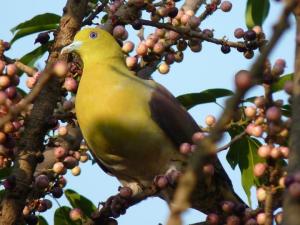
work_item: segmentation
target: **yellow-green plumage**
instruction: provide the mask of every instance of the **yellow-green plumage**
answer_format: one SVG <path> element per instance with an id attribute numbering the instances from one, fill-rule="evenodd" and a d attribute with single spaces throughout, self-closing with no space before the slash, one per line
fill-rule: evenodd
<path id="1" fill-rule="evenodd" d="M 84 64 L 83 73 L 76 98 L 76 112 L 79 124 L 84 137 L 95 156 L 106 169 L 120 180 L 123 185 L 138 187 L 134 192 L 142 191 L 143 187 L 151 185 L 155 176 L 165 174 L 171 170 L 184 170 L 187 163 L 187 156 L 179 153 L 179 145 L 184 142 L 192 143 L 192 135 L 200 130 L 194 120 L 167 90 L 160 85 L 151 80 L 146 80 L 138 78 L 126 67 L 121 49 L 113 37 L 107 32 L 99 28 L 88 28 L 81 31 L 76 35 L 73 43 L 62 50 L 67 52 L 76 51 L 82 59 Z M 197 189 L 193 195 L 192 206 L 204 212 L 220 210 L 219 203 L 224 200 L 231 200 L 237 202 L 241 202 L 234 192 L 230 181 L 218 160 L 215 166 L 215 175 L 207 181 L 202 176 L 197 185 Z M 169 201 L 172 197 L 174 185 L 160 192 L 160 196 Z"/>
<path id="2" fill-rule="evenodd" d="M 152 181 L 155 175 L 165 173 L 169 166 L 167 162 L 172 158 L 183 158 L 183 156 L 174 153 L 175 147 L 164 135 L 162 130 L 159 127 L 151 118 L 151 113 L 149 107 L 149 102 L 156 85 L 153 81 L 139 79 L 126 67 L 121 49 L 111 36 L 104 31 L 98 31 L 104 45 L 100 42 L 89 55 L 84 53 L 88 51 L 84 49 L 80 53 L 84 64 L 83 75 L 81 80 L 76 98 L 76 112 L 81 129 L 88 144 L 95 154 L 104 164 L 112 170 L 117 177 L 124 181 L 131 181 L 138 180 L 145 185 Z M 109 47 L 109 54 L 107 54 L 106 47 Z M 81 35 L 74 40 L 82 38 Z"/>

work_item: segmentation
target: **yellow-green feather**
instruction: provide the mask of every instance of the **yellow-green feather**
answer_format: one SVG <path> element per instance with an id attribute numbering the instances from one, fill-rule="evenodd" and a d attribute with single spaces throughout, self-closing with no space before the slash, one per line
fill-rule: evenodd
<path id="1" fill-rule="evenodd" d="M 87 142 L 95 154 L 102 162 L 113 170 L 116 176 L 124 180 L 137 179 L 151 181 L 155 175 L 159 174 L 167 170 L 168 163 L 165 163 L 172 158 L 170 155 L 174 155 L 174 147 L 157 124 L 152 120 L 149 105 L 152 93 L 155 89 L 155 82 L 144 80 L 135 77 L 133 73 L 127 69 L 124 63 L 123 55 L 120 48 L 110 36 L 106 36 L 105 32 L 101 31 L 99 38 L 103 38 L 98 41 L 99 45 L 93 43 L 93 49 L 99 49 L 89 51 L 84 47 L 79 52 L 83 60 L 84 66 L 83 75 L 81 79 L 76 99 L 76 111 L 79 123 L 84 136 Z M 100 48 L 104 41 L 106 46 L 110 46 L 109 53 Z M 94 40 L 88 40 L 90 43 Z"/>

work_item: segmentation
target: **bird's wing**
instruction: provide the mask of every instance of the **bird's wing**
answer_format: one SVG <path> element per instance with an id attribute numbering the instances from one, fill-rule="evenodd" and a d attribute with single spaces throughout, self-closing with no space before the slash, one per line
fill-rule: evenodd
<path id="1" fill-rule="evenodd" d="M 149 104 L 150 106 L 152 118 L 161 128 L 169 139 L 173 142 L 175 146 L 179 147 L 179 145 L 185 142 L 192 143 L 192 135 L 196 132 L 202 131 L 201 130 L 189 113 L 184 109 L 173 95 L 165 88 L 162 85 L 156 84 L 156 89 L 152 94 L 151 100 Z M 212 211 L 217 210 L 219 203 L 225 200 L 230 200 L 234 202 L 243 204 L 243 201 L 234 192 L 231 181 L 222 166 L 219 160 L 217 159 L 214 165 L 215 170 L 214 177 L 209 186 L 210 187 L 206 187 L 205 182 L 202 180 L 197 184 L 196 193 L 200 194 L 199 196 L 192 200 L 192 206 L 197 209 L 206 213 Z"/>
<path id="2" fill-rule="evenodd" d="M 152 93 L 151 99 L 149 103 L 152 118 L 160 127 L 171 140 L 177 148 L 181 144 L 186 142 L 192 144 L 192 135 L 196 132 L 202 131 L 197 124 L 187 111 L 169 91 L 161 85 L 156 83 L 156 89 Z"/>

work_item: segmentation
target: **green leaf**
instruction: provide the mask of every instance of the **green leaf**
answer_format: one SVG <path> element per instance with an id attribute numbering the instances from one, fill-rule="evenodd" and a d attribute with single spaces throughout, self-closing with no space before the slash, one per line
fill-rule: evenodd
<path id="1" fill-rule="evenodd" d="M 73 208 L 80 208 L 85 215 L 89 217 L 97 208 L 90 200 L 74 191 L 75 190 L 68 189 L 66 190 L 65 191 L 65 195 L 68 200 Z"/>
<path id="2" fill-rule="evenodd" d="M 249 29 L 250 29 L 256 25 L 262 26 L 262 25 L 264 21 L 268 15 L 270 6 L 270 4 L 269 0 L 248 0 L 247 3 L 245 17 L 246 15 L 246 24 Z"/>
<path id="3" fill-rule="evenodd" d="M 106 22 L 108 19 L 108 14 L 106 14 L 102 17 L 101 22 L 101 24 L 107 23 Z"/>
<path id="4" fill-rule="evenodd" d="M 253 171 L 255 165 L 259 162 L 265 162 L 262 158 L 258 156 L 257 151 L 261 143 L 256 139 L 250 137 L 247 135 L 235 142 L 231 145 L 229 150 L 226 156 L 226 158 L 230 165 L 234 169 L 237 165 L 241 171 L 242 177 L 242 185 L 245 192 L 248 198 L 249 204 L 251 205 L 251 196 L 250 190 L 253 185 L 257 186 L 259 183 L 258 179 L 254 176 Z M 241 133 L 246 128 L 237 126 L 232 128 L 228 131 L 232 139 L 237 135 Z"/>
<path id="5" fill-rule="evenodd" d="M 33 27 L 41 25 L 48 25 L 57 24 L 60 22 L 60 18 L 61 18 L 59 15 L 51 13 L 44 13 L 46 14 L 41 14 L 34 17 L 29 20 L 25 21 L 26 22 L 21 23 L 15 27 L 11 29 L 12 34 L 13 33 L 16 32 L 16 31 L 24 28 Z"/>
<path id="6" fill-rule="evenodd" d="M 38 15 L 29 20 L 22 23 L 11 29 L 11 32 L 16 33 L 10 43 L 12 44 L 21 37 L 42 31 L 45 31 L 57 28 L 60 20 L 60 16 L 52 13 L 47 13 L 39 15 Z"/>
<path id="7" fill-rule="evenodd" d="M 291 105 L 287 104 L 285 105 L 284 105 L 281 107 L 282 113 L 284 116 L 289 117 L 291 116 L 292 112 L 292 110 Z"/>
<path id="8" fill-rule="evenodd" d="M 197 93 L 191 93 L 178 96 L 177 99 L 186 109 L 189 109 L 197 105 L 207 103 L 216 102 L 217 98 L 219 98 L 233 95 L 233 93 L 231 90 L 225 89 L 221 89 L 215 88 L 217 89 L 208 89 L 204 91 Z"/>
<path id="9" fill-rule="evenodd" d="M 0 169 L 0 180 L 4 179 L 5 178 L 11 173 L 12 168 L 6 167 L 2 169 Z"/>
<path id="10" fill-rule="evenodd" d="M 11 45 L 17 40 L 25 36 L 33 34 L 38 32 L 51 30 L 52 29 L 56 29 L 58 26 L 58 24 L 50 24 L 48 25 L 38 25 L 33 27 L 23 28 L 17 31 L 13 38 L 10 42 Z"/>
<path id="11" fill-rule="evenodd" d="M 284 85 L 286 81 L 292 80 L 293 76 L 293 73 L 289 74 L 287 74 L 280 77 L 278 81 L 273 84 L 272 85 L 272 92 L 276 92 L 280 91 L 284 89 Z"/>
<path id="12" fill-rule="evenodd" d="M 44 217 L 39 215 L 38 218 L 38 224 L 36 225 L 48 225 L 48 223 Z"/>
<path id="13" fill-rule="evenodd" d="M 23 56 L 20 60 L 23 64 L 33 67 L 37 60 L 39 60 L 48 50 L 50 46 L 53 42 L 54 41 L 51 41 L 47 43 L 47 44 L 39 46 L 39 47 L 28 53 Z M 21 70 L 18 74 L 19 76 L 23 74 L 23 73 Z"/>
<path id="14" fill-rule="evenodd" d="M 71 208 L 66 206 L 59 207 L 61 208 L 56 209 L 54 216 L 54 225 L 76 225 L 80 223 L 75 222 L 70 219 L 69 214 L 71 210 Z"/>
<path id="15" fill-rule="evenodd" d="M 0 200 L 1 202 L 3 198 L 5 193 L 5 190 L 0 190 Z"/>

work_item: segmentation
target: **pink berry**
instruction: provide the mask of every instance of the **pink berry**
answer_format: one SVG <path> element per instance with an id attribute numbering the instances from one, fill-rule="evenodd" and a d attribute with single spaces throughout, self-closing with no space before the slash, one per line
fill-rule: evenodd
<path id="1" fill-rule="evenodd" d="M 130 41 L 126 41 L 123 45 L 122 47 L 122 51 L 126 53 L 129 53 L 133 51 L 134 47 L 134 43 Z"/>
<path id="2" fill-rule="evenodd" d="M 173 64 L 175 60 L 175 57 L 173 53 L 168 53 L 165 58 L 166 63 L 169 65 Z"/>
<path id="3" fill-rule="evenodd" d="M 125 35 L 126 31 L 125 27 L 121 25 L 117 25 L 119 26 L 114 27 L 113 32 L 113 36 L 116 38 L 121 38 Z"/>
<path id="4" fill-rule="evenodd" d="M 300 183 L 296 182 L 295 182 L 291 184 L 288 188 L 290 195 L 295 198 L 300 198 Z"/>
<path id="5" fill-rule="evenodd" d="M 6 67 L 6 74 L 11 77 L 15 75 L 17 72 L 17 68 L 15 64 L 8 64 Z"/>
<path id="6" fill-rule="evenodd" d="M 66 168 L 68 169 L 72 169 L 76 166 L 78 165 L 78 161 L 73 157 L 71 156 L 67 156 L 64 160 L 63 162 Z"/>
<path id="7" fill-rule="evenodd" d="M 266 118 L 271 121 L 276 121 L 280 120 L 281 116 L 281 110 L 277 107 L 275 106 L 273 106 L 269 108 L 268 109 L 266 113 Z"/>
<path id="8" fill-rule="evenodd" d="M 145 45 L 149 48 L 153 48 L 156 42 L 155 40 L 151 38 L 147 38 L 145 42 Z"/>
<path id="9" fill-rule="evenodd" d="M 264 225 L 266 221 L 266 214 L 264 213 L 259 213 L 256 218 L 258 224 L 260 225 Z"/>
<path id="10" fill-rule="evenodd" d="M 185 14 L 181 16 L 180 21 L 182 25 L 186 25 L 190 20 L 190 16 L 186 14 Z"/>
<path id="11" fill-rule="evenodd" d="M 1 88 L 5 88 L 9 86 L 10 84 L 10 80 L 8 76 L 0 76 L 0 86 Z"/>
<path id="12" fill-rule="evenodd" d="M 125 30 L 125 31 L 123 35 L 121 35 L 123 36 L 119 38 L 124 41 L 125 40 L 128 38 L 128 33 L 126 29 Z"/>
<path id="13" fill-rule="evenodd" d="M 257 163 L 254 167 L 254 175 L 257 177 L 262 177 L 260 176 L 264 175 L 265 172 L 267 167 L 266 164 L 262 163 Z"/>
<path id="14" fill-rule="evenodd" d="M 214 166 L 211 164 L 206 164 L 208 165 L 204 165 L 203 170 L 203 172 L 204 174 L 212 176 L 213 175 L 215 170 L 214 171 Z"/>
<path id="15" fill-rule="evenodd" d="M 157 12 L 160 17 L 166 17 L 168 14 L 168 9 L 165 7 L 161 7 L 157 9 Z"/>
<path id="16" fill-rule="evenodd" d="M 64 136 L 68 134 L 68 130 L 66 126 L 62 126 L 58 128 L 58 133 L 60 136 Z"/>
<path id="17" fill-rule="evenodd" d="M 263 135 L 263 130 L 262 126 L 256 125 L 253 127 L 252 134 L 253 136 L 257 137 L 261 137 L 262 133 Z"/>
<path id="18" fill-rule="evenodd" d="M 33 77 L 28 77 L 26 81 L 26 86 L 30 89 L 32 89 L 36 83 L 37 82 L 35 78 Z"/>
<path id="19" fill-rule="evenodd" d="M 272 158 L 277 159 L 278 159 L 282 156 L 281 153 L 280 149 L 278 147 L 274 147 L 274 149 L 273 147 L 270 154 Z"/>
<path id="20" fill-rule="evenodd" d="M 6 92 L 0 91 L 0 105 L 2 105 L 6 102 L 7 98 L 7 95 L 4 93 Z"/>
<path id="21" fill-rule="evenodd" d="M 283 212 L 280 212 L 276 214 L 275 217 L 275 221 L 277 225 L 278 225 L 282 224 L 283 220 Z"/>
<path id="22" fill-rule="evenodd" d="M 258 150 L 258 155 L 263 158 L 266 158 L 270 156 L 271 151 L 271 147 L 268 145 L 263 145 L 259 147 Z"/>
<path id="23" fill-rule="evenodd" d="M 57 174 L 61 174 L 64 170 L 65 168 L 63 163 L 61 162 L 56 162 L 53 166 L 52 168 L 53 172 Z"/>
<path id="24" fill-rule="evenodd" d="M 252 106 L 249 106 L 244 109 L 245 115 L 249 118 L 254 118 L 256 115 L 256 107 Z"/>
<path id="25" fill-rule="evenodd" d="M 58 77 L 65 77 L 68 71 L 68 66 L 66 62 L 64 61 L 57 61 L 54 65 L 53 70 L 54 74 Z"/>
<path id="26" fill-rule="evenodd" d="M 281 152 L 282 155 L 286 158 L 290 157 L 289 156 L 289 148 L 284 146 L 280 146 L 279 148 Z"/>
<path id="27" fill-rule="evenodd" d="M 254 103 L 256 106 L 256 107 L 260 108 L 264 106 L 266 101 L 265 102 L 265 98 L 261 96 L 260 97 L 256 97 L 254 101 Z"/>
<path id="28" fill-rule="evenodd" d="M 121 187 L 119 191 L 121 197 L 126 198 L 130 198 L 131 197 L 133 193 L 131 189 L 132 188 L 126 187 Z"/>
<path id="29" fill-rule="evenodd" d="M 185 155 L 191 153 L 191 145 L 188 143 L 182 143 L 179 148 L 180 152 L 181 153 Z"/>
<path id="30" fill-rule="evenodd" d="M 164 63 L 163 63 L 159 65 L 158 70 L 161 74 L 167 74 L 169 72 L 170 68 L 170 66 L 168 64 Z"/>
<path id="31" fill-rule="evenodd" d="M 229 225 L 240 225 L 240 221 L 239 217 L 238 217 L 234 215 L 230 215 L 232 216 L 228 216 L 226 220 L 226 224 Z"/>
<path id="32" fill-rule="evenodd" d="M 235 83 L 238 89 L 245 90 L 251 87 L 253 83 L 252 81 L 251 74 L 250 75 L 249 71 L 244 70 L 240 70 L 235 76 Z"/>
<path id="33" fill-rule="evenodd" d="M 70 219 L 73 221 L 81 220 L 83 218 L 83 214 L 81 210 L 82 209 L 76 208 L 75 208 L 71 210 L 69 214 Z"/>
<path id="34" fill-rule="evenodd" d="M 35 183 L 38 188 L 43 189 L 47 188 L 49 184 L 49 178 L 45 175 L 42 174 L 42 175 L 37 176 L 35 179 Z"/>
<path id="35" fill-rule="evenodd" d="M 78 85 L 76 80 L 71 77 L 68 77 L 65 79 L 64 86 L 65 87 L 67 91 L 74 92 L 77 90 Z"/>
<path id="36" fill-rule="evenodd" d="M 54 150 L 54 154 L 57 159 L 60 159 L 67 155 L 67 153 L 68 153 L 66 149 L 62 147 L 56 147 Z"/>
<path id="37" fill-rule="evenodd" d="M 15 86 L 9 86 L 11 87 L 7 87 L 5 90 L 5 92 L 8 98 L 10 99 L 14 99 L 17 95 L 17 90 Z"/>
<path id="38" fill-rule="evenodd" d="M 81 171 L 81 168 L 79 166 L 75 166 L 71 171 L 71 172 L 73 176 L 77 176 L 80 175 Z"/>
<path id="39" fill-rule="evenodd" d="M 31 212 L 30 208 L 27 206 L 26 205 L 23 209 L 23 211 L 22 211 L 24 216 L 26 216 L 30 214 Z"/>
<path id="40" fill-rule="evenodd" d="M 262 32 L 262 27 L 257 25 L 253 27 L 252 30 L 257 34 L 261 34 Z"/>
<path id="41" fill-rule="evenodd" d="M 0 74 L 2 74 L 5 67 L 5 62 L 1 60 L 0 61 Z"/>
<path id="42" fill-rule="evenodd" d="M 158 187 L 161 189 L 165 188 L 168 184 L 168 180 L 166 176 L 157 176 L 155 179 L 155 183 L 157 186 Z"/>
<path id="43" fill-rule="evenodd" d="M 208 115 L 207 117 L 206 115 L 205 122 L 207 125 L 208 126 L 213 126 L 216 122 L 216 118 L 214 116 L 210 115 Z"/>
<path id="44" fill-rule="evenodd" d="M 82 153 L 80 157 L 80 162 L 84 162 L 88 161 L 89 158 L 87 154 L 86 153 Z"/>
<path id="45" fill-rule="evenodd" d="M 200 24 L 200 18 L 196 17 L 197 16 L 192 16 L 190 19 L 189 23 L 192 29 L 193 28 L 197 28 Z"/>
<path id="46" fill-rule="evenodd" d="M 226 213 L 231 213 L 233 211 L 234 207 L 234 203 L 230 201 L 225 201 L 220 205 L 222 206 L 222 210 Z"/>
<path id="47" fill-rule="evenodd" d="M 68 100 L 67 100 L 63 102 L 63 109 L 68 111 L 69 110 L 73 109 L 74 107 L 74 103 L 72 101 Z"/>
<path id="48" fill-rule="evenodd" d="M 229 12 L 232 8 L 232 3 L 228 1 L 223 1 L 220 6 L 220 9 L 224 12 Z"/>
<path id="49" fill-rule="evenodd" d="M 132 68 L 134 68 L 137 64 L 137 58 L 132 56 L 126 58 L 126 63 L 127 67 Z"/>
<path id="50" fill-rule="evenodd" d="M 148 48 L 145 43 L 141 42 L 138 46 L 136 50 L 136 53 L 141 56 L 145 56 L 147 54 L 148 50 Z"/>
<path id="51" fill-rule="evenodd" d="M 153 48 L 153 51 L 158 54 L 162 54 L 164 52 L 165 48 L 164 44 L 160 42 L 159 42 L 155 44 Z"/>
<path id="52" fill-rule="evenodd" d="M 158 37 L 163 38 L 166 32 L 165 29 L 161 29 L 157 28 L 155 31 L 155 33 Z"/>
<path id="53" fill-rule="evenodd" d="M 174 31 L 171 30 L 166 33 L 166 38 L 170 40 L 175 41 L 179 39 L 180 35 L 180 34 Z"/>
<path id="54" fill-rule="evenodd" d="M 207 215 L 206 222 L 208 225 L 218 225 L 219 223 L 219 217 L 218 215 L 214 213 L 211 213 Z"/>
<path id="55" fill-rule="evenodd" d="M 191 16 L 191 17 L 195 15 L 195 12 L 192 10 L 189 10 L 185 11 L 185 14 Z"/>
<path id="56" fill-rule="evenodd" d="M 205 134 L 202 132 L 197 132 L 193 134 L 192 139 L 193 143 L 197 144 L 198 143 L 202 141 L 205 137 Z"/>
<path id="57" fill-rule="evenodd" d="M 244 35 L 244 30 L 241 28 L 237 28 L 236 30 L 235 28 L 234 35 L 235 37 L 239 39 L 243 37 Z"/>
<path id="58" fill-rule="evenodd" d="M 267 194 L 265 190 L 266 189 L 260 188 L 258 188 L 256 192 L 256 194 L 258 201 L 263 202 L 266 198 Z"/>

